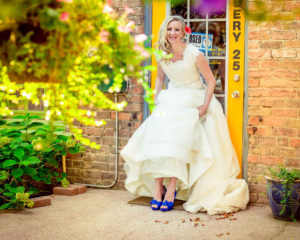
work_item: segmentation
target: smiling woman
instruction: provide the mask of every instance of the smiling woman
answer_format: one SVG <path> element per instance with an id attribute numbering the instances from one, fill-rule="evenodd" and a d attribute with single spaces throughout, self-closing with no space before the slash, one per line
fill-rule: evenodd
<path id="1" fill-rule="evenodd" d="M 183 41 L 185 25 L 183 18 L 179 16 L 170 16 L 164 20 L 161 26 L 158 44 L 159 49 L 165 51 L 165 57 L 158 59 L 157 77 L 155 87 L 156 93 L 155 97 L 156 107 L 153 112 L 135 132 L 121 152 L 122 156 L 126 162 L 124 166 L 127 176 L 125 187 L 134 194 L 153 197 L 151 204 L 153 210 L 169 211 L 173 208 L 175 197 L 187 201 L 182 205 L 186 211 L 192 212 L 205 211 L 209 214 L 215 214 L 236 211 L 240 209 L 245 209 L 249 199 L 249 189 L 244 179 L 236 179 L 240 170 L 236 154 L 231 142 L 225 117 L 221 105 L 213 94 L 216 82 L 207 61 L 197 48 Z M 165 75 L 170 79 L 169 88 L 163 91 Z M 201 79 L 200 74 L 206 79 L 207 87 Z M 167 191 L 163 184 L 168 184 Z"/>

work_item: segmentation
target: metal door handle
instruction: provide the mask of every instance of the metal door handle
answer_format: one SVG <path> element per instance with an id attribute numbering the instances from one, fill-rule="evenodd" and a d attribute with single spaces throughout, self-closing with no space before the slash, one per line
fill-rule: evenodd
<path id="1" fill-rule="evenodd" d="M 232 95 L 231 93 L 232 98 L 239 98 L 240 96 L 240 92 L 236 90 L 237 91 L 232 92 Z"/>

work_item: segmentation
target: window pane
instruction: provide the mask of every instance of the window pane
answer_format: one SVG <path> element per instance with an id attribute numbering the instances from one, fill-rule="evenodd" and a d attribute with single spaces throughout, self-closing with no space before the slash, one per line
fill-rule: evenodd
<path id="1" fill-rule="evenodd" d="M 175 5 L 173 2 L 171 5 L 171 15 L 179 15 L 183 17 L 185 19 L 187 19 L 187 1 L 185 1 L 185 2 L 178 5 Z"/>
<path id="2" fill-rule="evenodd" d="M 219 22 L 209 22 L 208 25 L 208 33 L 210 37 L 211 35 L 212 45 L 208 51 L 208 56 L 226 56 L 226 22 L 220 21 L 222 22 L 217 21 Z"/>
<path id="3" fill-rule="evenodd" d="M 190 25 L 192 32 L 189 37 L 189 43 L 193 44 L 196 47 L 202 52 L 205 54 L 206 44 L 207 42 L 205 33 L 206 29 L 206 23 L 204 22 L 191 22 Z"/>
<path id="4" fill-rule="evenodd" d="M 216 81 L 216 85 L 214 93 L 218 95 L 217 97 L 221 104 L 222 104 L 223 110 L 224 112 L 225 100 L 225 83 L 225 60 L 215 59 L 209 61 L 209 65 L 211 69 L 213 74 Z"/>

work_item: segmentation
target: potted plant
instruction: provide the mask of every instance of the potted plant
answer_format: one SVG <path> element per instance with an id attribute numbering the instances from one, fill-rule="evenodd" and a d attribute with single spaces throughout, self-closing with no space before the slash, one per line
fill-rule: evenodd
<path id="1" fill-rule="evenodd" d="M 291 220 L 296 221 L 296 219 L 300 219 L 300 170 L 294 169 L 289 169 L 285 166 L 281 164 L 273 167 L 268 167 L 268 176 L 264 176 L 267 182 L 267 193 L 269 201 L 274 217 L 279 219 L 286 220 Z"/>

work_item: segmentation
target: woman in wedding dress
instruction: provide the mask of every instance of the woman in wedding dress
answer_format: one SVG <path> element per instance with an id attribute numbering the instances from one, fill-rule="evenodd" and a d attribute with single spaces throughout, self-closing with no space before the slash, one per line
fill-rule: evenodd
<path id="1" fill-rule="evenodd" d="M 163 58 L 158 60 L 155 101 L 156 105 L 155 109 L 152 113 L 135 132 L 120 153 L 125 161 L 124 169 L 127 175 L 125 183 L 125 188 L 136 195 L 153 197 L 151 204 L 153 210 L 167 211 L 172 209 L 175 198 L 186 201 L 183 205 L 185 210 L 194 213 L 201 211 L 211 215 L 226 212 L 234 212 L 240 209 L 245 209 L 249 199 L 249 193 L 248 186 L 244 179 L 237 179 L 240 169 L 234 148 L 231 142 L 225 117 L 221 105 L 213 94 L 215 86 L 215 80 L 206 59 L 198 49 L 184 41 L 185 31 L 185 23 L 183 18 L 179 16 L 169 16 L 161 26 L 159 34 L 158 48 L 166 53 L 174 55 L 171 59 Z M 162 90 L 166 74 L 170 80 L 168 90 Z M 207 87 L 202 81 L 200 74 L 206 79 Z"/>

